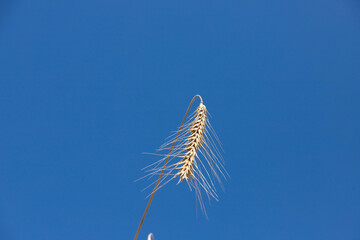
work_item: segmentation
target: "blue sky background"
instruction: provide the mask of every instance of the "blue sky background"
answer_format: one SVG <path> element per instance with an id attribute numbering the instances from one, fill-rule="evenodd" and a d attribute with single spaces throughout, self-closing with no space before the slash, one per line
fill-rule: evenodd
<path id="1" fill-rule="evenodd" d="M 225 185 L 226 192 L 220 194 L 220 202 L 212 202 L 207 208 L 209 219 L 196 212 L 195 196 L 185 185 L 172 183 L 156 194 L 139 238 L 143 239 L 152 231 L 157 239 L 360 239 L 360 126 L 360 3 L 354 0 L 252 1 L 74 1 L 41 1 L 2 1 L 0 15 L 0 240 L 133 239 L 137 227 L 147 202 L 146 193 L 141 191 L 149 182 L 132 182 L 144 174 L 139 170 L 158 158 L 141 153 L 153 152 L 180 123 L 191 98 L 200 93 L 212 117 L 212 123 L 224 145 L 226 166 L 232 178 Z"/>

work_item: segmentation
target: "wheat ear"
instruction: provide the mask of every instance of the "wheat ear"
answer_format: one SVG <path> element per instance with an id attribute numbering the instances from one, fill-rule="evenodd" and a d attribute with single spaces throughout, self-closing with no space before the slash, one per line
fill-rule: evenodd
<path id="1" fill-rule="evenodd" d="M 141 220 L 136 233 L 134 240 L 137 240 L 137 238 L 145 218 L 147 214 L 148 210 L 150 206 L 155 193 L 156 192 L 160 182 L 162 176 L 166 168 L 166 166 L 171 155 L 174 147 L 176 143 L 178 137 L 180 133 L 182 127 L 185 121 L 191 107 L 193 103 L 196 98 L 200 98 L 200 99 L 202 103 L 202 99 L 200 95 L 195 95 L 189 105 L 181 124 L 172 144 L 161 171 L 158 179 L 155 186 L 148 203 Z"/>
<path id="2" fill-rule="evenodd" d="M 221 184 L 219 173 L 226 179 L 227 173 L 223 165 L 223 160 L 217 145 L 221 145 L 216 134 L 209 121 L 207 109 L 203 103 L 201 96 L 197 95 L 192 99 L 182 122 L 174 137 L 161 146 L 158 151 L 169 150 L 168 154 L 156 154 L 164 157 L 158 161 L 145 168 L 148 173 L 145 177 L 159 175 L 158 180 L 149 186 L 155 185 L 134 239 L 136 240 L 146 215 L 155 193 L 158 190 L 173 179 L 179 177 L 179 183 L 185 180 L 191 189 L 194 189 L 202 211 L 206 215 L 205 209 L 201 193 L 201 189 L 203 189 L 208 198 L 218 199 L 213 179 L 216 179 Z M 200 99 L 200 103 L 196 110 L 189 118 L 187 122 L 185 122 L 190 109 L 196 97 Z M 173 160 L 180 158 L 179 162 Z M 199 157 L 199 152 L 202 157 Z"/>
<path id="3" fill-rule="evenodd" d="M 204 136 L 206 124 L 207 116 L 206 109 L 205 105 L 201 102 L 198 108 L 197 108 L 195 117 L 189 129 L 190 134 L 187 139 L 186 154 L 184 158 L 180 162 L 181 166 L 179 171 L 176 176 L 180 176 L 179 182 L 184 180 L 188 181 L 195 176 L 193 170 L 194 166 L 197 156 L 197 151 L 202 145 L 204 141 Z"/>
<path id="4" fill-rule="evenodd" d="M 186 181 L 191 190 L 194 189 L 202 211 L 206 217 L 206 212 L 201 190 L 204 190 L 207 197 L 218 200 L 214 182 L 217 181 L 222 188 L 221 175 L 226 179 L 227 173 L 223 165 L 224 163 L 218 147 L 221 148 L 221 144 L 209 121 L 209 114 L 206 107 L 203 103 L 202 99 L 195 111 L 182 126 L 177 133 L 176 138 L 171 138 L 160 147 L 157 151 L 170 150 L 169 146 L 175 144 L 171 149 L 171 154 L 154 154 L 165 157 L 145 168 L 148 173 L 145 177 L 149 176 L 150 178 L 163 172 L 161 182 L 156 190 L 160 189 L 174 178 L 179 178 L 178 183 Z M 161 164 L 166 160 L 167 164 L 164 169 Z M 153 182 L 149 187 L 156 182 Z"/>

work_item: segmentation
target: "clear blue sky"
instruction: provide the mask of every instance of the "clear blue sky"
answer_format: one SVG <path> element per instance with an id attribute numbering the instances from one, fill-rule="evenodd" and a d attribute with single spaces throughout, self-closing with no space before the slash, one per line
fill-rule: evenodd
<path id="1" fill-rule="evenodd" d="M 194 193 L 188 191 L 186 184 L 170 184 L 156 195 L 138 239 L 144 239 L 149 232 L 154 232 L 156 240 L 212 239 L 275 239 L 360 239 L 360 35 L 360 3 L 354 0 L 252 1 L 91 1 L 66 0 L 62 1 L 8 1 L 0 3 L 0 240 L 89 240 L 106 239 L 111 240 L 132 239 L 147 202 L 146 193 L 140 191 L 149 183 L 133 181 L 143 175 L 140 169 L 157 159 L 141 152 L 153 152 L 179 124 L 193 95 L 200 94 L 213 117 L 212 122 L 224 146 L 224 156 L 231 179 L 225 185 L 226 192 L 220 194 L 220 201 L 208 204 L 208 221 L 197 211 Z"/>

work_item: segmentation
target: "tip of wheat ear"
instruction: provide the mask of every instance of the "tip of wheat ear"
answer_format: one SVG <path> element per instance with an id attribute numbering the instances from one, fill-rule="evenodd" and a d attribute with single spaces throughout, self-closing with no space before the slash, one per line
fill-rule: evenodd
<path id="1" fill-rule="evenodd" d="M 206 126 L 207 118 L 206 107 L 201 102 L 199 106 L 196 110 L 196 113 L 188 131 L 190 134 L 187 139 L 187 144 L 185 149 L 186 153 L 182 160 L 179 162 L 180 168 L 179 172 L 177 174 L 180 178 L 179 182 L 186 180 L 187 181 L 194 177 L 193 169 L 196 162 L 197 154 L 198 149 L 202 147 L 205 130 Z"/>

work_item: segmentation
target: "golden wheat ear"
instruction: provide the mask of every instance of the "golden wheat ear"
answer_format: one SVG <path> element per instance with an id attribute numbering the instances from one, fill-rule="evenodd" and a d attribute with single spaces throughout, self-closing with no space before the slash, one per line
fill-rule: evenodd
<path id="1" fill-rule="evenodd" d="M 145 168 L 148 177 L 162 174 L 162 178 L 155 192 L 172 180 L 178 178 L 178 183 L 186 181 L 190 189 L 194 189 L 196 195 L 202 211 L 206 215 L 204 203 L 202 196 L 202 189 L 209 200 L 212 198 L 218 201 L 218 197 L 214 182 L 218 182 L 223 189 L 221 178 L 227 179 L 228 175 L 224 167 L 224 161 L 221 155 L 222 146 L 216 134 L 209 121 L 209 115 L 206 107 L 203 103 L 202 99 L 194 113 L 189 116 L 186 121 L 178 131 L 177 135 L 173 136 L 158 149 L 160 155 L 165 157 Z M 168 151 L 172 146 L 172 150 L 170 154 L 161 154 L 162 151 Z M 167 165 L 164 168 L 163 163 L 168 159 Z M 157 182 L 153 182 L 149 187 Z"/>
<path id="2" fill-rule="evenodd" d="M 190 103 L 185 115 L 179 128 L 173 136 L 165 143 L 160 147 L 159 151 L 165 150 L 169 152 L 165 154 L 156 154 L 164 157 L 144 169 L 149 173 L 144 177 L 151 177 L 155 175 L 159 175 L 158 179 L 153 183 L 155 185 L 135 235 L 134 240 L 137 240 L 141 228 L 154 196 L 155 192 L 171 180 L 179 177 L 179 183 L 185 180 L 188 184 L 190 189 L 194 189 L 202 210 L 206 216 L 206 213 L 201 194 L 201 189 L 203 189 L 209 199 L 212 198 L 218 200 L 214 183 L 215 178 L 221 185 L 221 175 L 226 179 L 227 173 L 223 165 L 224 163 L 223 159 L 218 148 L 221 144 L 210 123 L 208 117 L 209 115 L 200 95 L 196 95 Z M 186 118 L 193 103 L 196 98 L 199 98 L 201 102 L 196 110 L 191 116 Z"/>

